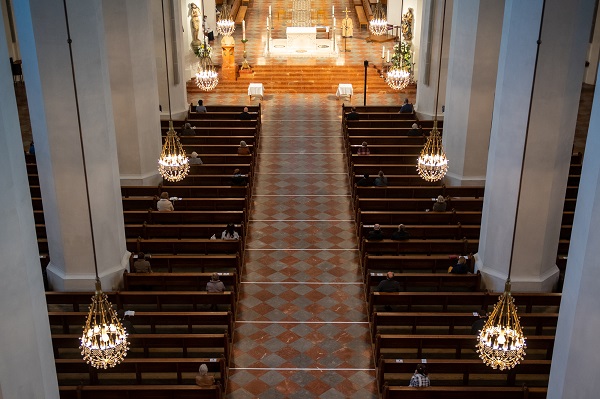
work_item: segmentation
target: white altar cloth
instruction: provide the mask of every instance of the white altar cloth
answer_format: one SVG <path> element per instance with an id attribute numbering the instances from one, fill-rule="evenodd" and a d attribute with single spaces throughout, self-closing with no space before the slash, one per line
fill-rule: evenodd
<path id="1" fill-rule="evenodd" d="M 264 92 L 264 88 L 262 83 L 250 83 L 248 89 L 248 96 L 259 96 L 263 99 Z"/>
<path id="2" fill-rule="evenodd" d="M 317 27 L 287 27 L 286 29 L 287 45 L 288 49 L 293 49 L 302 51 L 311 52 L 315 51 L 317 47 L 317 39 L 316 41 Z"/>
<path id="3" fill-rule="evenodd" d="M 347 84 L 339 83 L 338 88 L 336 93 L 336 97 L 346 96 L 350 96 L 350 98 L 352 97 L 353 93 L 353 88 L 352 84 Z"/>

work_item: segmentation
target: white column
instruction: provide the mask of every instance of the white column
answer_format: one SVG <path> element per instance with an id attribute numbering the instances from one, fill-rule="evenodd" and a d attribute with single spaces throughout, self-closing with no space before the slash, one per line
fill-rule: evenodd
<path id="1" fill-rule="evenodd" d="M 476 259 L 476 269 L 481 270 L 485 287 L 494 290 L 502 290 L 508 273 L 514 227 L 516 222 L 514 255 L 511 278 L 513 291 L 551 291 L 558 278 L 558 269 L 555 264 L 574 133 L 583 75 L 587 36 L 590 30 L 593 0 L 573 1 L 567 8 L 558 0 L 546 0 L 541 41 L 536 70 L 536 55 L 543 0 L 528 1 L 506 0 L 490 146 L 479 249 Z M 524 150 L 525 154 L 523 180 L 519 194 L 519 181 Z M 524 136 L 529 128 L 527 144 Z M 533 98 L 531 92 L 535 74 Z"/>
<path id="2" fill-rule="evenodd" d="M 0 311 L 2 318 L 0 329 L 0 398 L 58 399 L 59 395 L 42 276 L 42 271 L 38 255 L 32 208 L 15 97 L 9 62 L 4 60 L 0 65 L 0 145 L 0 184 L 4 189 L 0 191 L 0 200 L 3 205 L 0 209 L 0 253 L 2 253 L 0 287 Z M 9 58 L 3 22 L 0 17 L 0 59 L 5 60 Z"/>
<path id="3" fill-rule="evenodd" d="M 600 307 L 600 297 L 597 290 L 600 285 L 600 269 L 597 262 L 600 257 L 600 190 L 600 157 L 594 155 L 596 150 L 600 150 L 600 93 L 596 91 L 594 101 L 586 145 L 586 155 L 583 165 L 572 231 L 565 278 L 553 354 L 548 391 L 548 399 L 572 398 L 595 398 L 600 390 L 600 381 L 597 377 L 600 360 L 597 354 L 597 332 L 600 327 L 599 311 Z"/>
<path id="4" fill-rule="evenodd" d="M 588 84 L 595 85 L 600 57 L 600 7 L 596 10 L 594 30 L 592 34 L 592 42 L 588 44 L 588 52 L 586 60 L 588 65 L 585 71 L 584 79 L 584 83 Z"/>
<path id="5" fill-rule="evenodd" d="M 168 119 L 169 113 L 169 99 L 167 87 L 167 80 L 165 66 L 165 55 L 163 31 L 163 23 L 161 2 L 164 3 L 167 56 L 169 72 L 169 83 L 171 112 L 174 119 L 182 119 L 186 117 L 189 104 L 187 103 L 186 76 L 184 76 L 184 59 L 190 47 L 189 43 L 183 43 L 182 11 L 177 0 L 156 0 L 151 3 L 152 22 L 153 26 L 157 78 L 159 94 L 159 103 L 162 109 L 161 118 Z"/>
<path id="6" fill-rule="evenodd" d="M 440 61 L 441 25 L 442 27 L 444 0 L 424 0 L 422 17 L 420 42 L 412 41 L 418 44 L 418 80 L 415 112 L 422 119 L 433 119 L 435 112 L 435 105 L 438 77 L 438 69 Z M 446 13 L 444 31 L 444 41 L 441 61 L 442 65 L 441 69 L 440 80 L 438 110 L 438 118 L 443 119 L 442 109 L 444 102 L 446 90 L 447 70 L 451 31 L 453 0 L 446 0 Z"/>
<path id="7" fill-rule="evenodd" d="M 151 11 L 150 4 L 145 0 L 131 0 L 124 2 L 120 0 L 102 0 L 103 9 L 112 100 L 118 151 L 121 185 L 156 185 L 162 180 L 157 170 L 157 162 L 161 149 L 160 113 L 158 99 L 158 87 L 154 43 L 147 38 L 153 37 Z"/>
<path id="8" fill-rule="evenodd" d="M 504 7 L 504 0 L 492 2 L 477 0 L 469 2 L 454 2 L 448 73 L 445 104 L 443 144 L 449 160 L 449 170 L 444 181 L 448 185 L 484 185 L 491 124 L 493 111 L 494 95 Z"/>
<path id="9" fill-rule="evenodd" d="M 17 25 L 21 46 L 33 135 L 36 145 L 36 153 L 51 261 L 47 269 L 49 281 L 54 290 L 92 290 L 95 280 L 91 230 L 88 213 L 90 208 L 92 216 L 99 275 L 106 291 L 116 288 L 127 265 L 128 255 L 125 242 L 117 153 L 104 32 L 101 0 L 83 2 L 72 0 L 67 1 L 82 130 L 88 179 L 90 207 L 88 207 L 74 91 L 66 29 L 65 14 L 61 2 L 48 2 L 44 0 L 31 0 L 16 2 Z"/>

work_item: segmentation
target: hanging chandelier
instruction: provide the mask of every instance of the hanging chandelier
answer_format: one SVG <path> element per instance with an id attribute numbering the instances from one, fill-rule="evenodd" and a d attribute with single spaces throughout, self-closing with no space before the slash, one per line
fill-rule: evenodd
<path id="1" fill-rule="evenodd" d="M 446 0 L 444 0 L 443 7 L 440 46 L 439 56 L 438 75 L 435 104 L 433 128 L 417 160 L 417 170 L 420 177 L 429 182 L 435 182 L 441 180 L 446 174 L 448 170 L 448 161 L 442 143 L 442 139 L 437 126 L 437 118 L 441 72 L 443 41 L 444 43 L 444 30 L 446 10 Z"/>
<path id="2" fill-rule="evenodd" d="M 159 164 L 158 169 L 162 177 L 166 180 L 172 182 L 177 182 L 183 180 L 188 174 L 190 167 L 186 153 L 182 146 L 177 134 L 173 128 L 173 122 L 169 120 L 169 130 L 166 137 L 158 163 Z"/>
<path id="3" fill-rule="evenodd" d="M 510 280 L 507 280 L 503 294 L 499 297 L 499 301 L 495 306 L 478 337 L 476 347 L 480 357 L 486 365 L 496 369 L 504 370 L 514 368 L 525 357 L 526 339 L 523 335 L 513 298 L 510 292 Z"/>
<path id="4" fill-rule="evenodd" d="M 379 0 L 378 0 L 373 13 L 373 18 L 369 23 L 369 29 L 372 34 L 378 36 L 384 35 L 387 31 L 387 20 L 385 12 L 382 5 Z"/>
<path id="5" fill-rule="evenodd" d="M 96 289 L 80 341 L 82 342 L 80 348 L 84 360 L 93 367 L 106 369 L 109 367 L 113 367 L 122 362 L 127 353 L 129 346 L 127 339 L 127 334 L 106 296 L 102 291 L 99 279 L 97 277 L 96 284 Z"/>
<path id="6" fill-rule="evenodd" d="M 437 127 L 437 121 L 434 121 L 434 126 L 427 141 L 418 158 L 417 165 L 417 170 L 420 177 L 429 182 L 435 182 L 441 180 L 446 175 L 448 168 L 448 160 L 442 146 L 442 139 Z"/>
<path id="7" fill-rule="evenodd" d="M 392 89 L 397 90 L 403 90 L 409 85 L 411 81 L 411 77 L 410 73 L 406 70 L 394 65 L 389 70 L 386 75 L 386 82 Z"/>
<path id="8" fill-rule="evenodd" d="M 199 48 L 199 53 L 198 55 L 200 59 L 198 63 L 197 70 L 195 77 L 197 87 L 204 91 L 211 91 L 217 86 L 219 81 L 218 74 L 215 69 L 212 60 L 210 56 L 210 52 L 206 46 L 206 42 L 203 48 Z"/>
<path id="9" fill-rule="evenodd" d="M 231 36 L 235 30 L 235 23 L 233 18 L 231 14 L 231 7 L 224 1 L 221 12 L 220 16 L 217 22 L 217 32 L 224 36 Z"/>

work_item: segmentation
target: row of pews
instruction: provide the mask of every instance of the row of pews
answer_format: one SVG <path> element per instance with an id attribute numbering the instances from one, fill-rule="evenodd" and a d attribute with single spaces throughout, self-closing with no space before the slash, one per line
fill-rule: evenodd
<path id="1" fill-rule="evenodd" d="M 416 160 L 432 126 L 430 121 L 418 121 L 414 114 L 398 114 L 399 107 L 381 106 L 357 107 L 359 120 L 346 120 L 350 107 L 342 106 L 342 128 L 347 156 L 361 258 L 379 393 L 384 399 L 459 398 L 545 398 L 561 294 L 557 293 L 513 293 L 527 340 L 527 357 L 521 364 L 509 371 L 494 370 L 484 365 L 475 352 L 476 336 L 471 327 L 478 318 L 477 313 L 490 311 L 496 303 L 499 294 L 482 291 L 480 273 L 474 273 L 472 254 L 477 252 L 485 187 L 447 187 L 440 183 L 427 183 L 416 174 Z M 567 254 L 581 167 L 581 155 L 573 155 L 563 215 L 563 223 L 556 263 L 564 269 L 564 259 Z M 406 386 L 419 363 L 426 363 L 433 386 L 419 389 Z M 356 186 L 365 173 L 376 177 L 380 169 L 388 178 L 388 187 Z M 387 271 L 393 271 L 402 292 L 375 292 L 377 285 L 386 278 Z M 468 258 L 471 273 L 463 275 L 448 274 L 447 270 L 461 254 Z M 443 213 L 430 211 L 438 194 L 447 198 L 447 210 Z M 389 239 L 401 223 L 411 235 L 409 239 L 398 241 Z M 367 237 L 375 224 L 380 224 L 384 239 L 370 241 Z M 424 136 L 407 136 L 413 122 L 423 126 Z M 366 140 L 370 155 L 357 155 L 357 149 Z"/>
<path id="2" fill-rule="evenodd" d="M 111 369 L 99 370 L 89 366 L 80 358 L 79 339 L 93 292 L 46 292 L 55 358 L 61 398 L 93 399 L 98 398 L 175 398 L 222 399 L 225 395 L 241 273 L 242 269 L 256 153 L 260 142 L 260 106 L 249 107 L 254 119 L 239 121 L 243 106 L 210 106 L 205 114 L 189 112 L 186 121 L 174 121 L 174 128 L 179 131 L 185 122 L 194 126 L 195 135 L 180 137 L 187 154 L 196 151 L 204 164 L 191 166 L 190 175 L 179 183 L 164 182 L 157 186 L 123 186 L 121 190 L 127 249 L 132 253 L 130 271 L 123 274 L 123 290 L 106 293 L 116 309 L 135 311 L 134 315 L 126 318 L 134 330 L 129 335 L 130 351 L 122 363 Z M 47 262 L 49 258 L 37 169 L 34 157 L 28 157 L 28 167 L 40 254 Z M 194 383 L 200 364 L 206 364 L 217 384 L 210 387 L 199 387 Z M 152 273 L 134 273 L 133 264 L 141 251 L 150 256 Z M 157 212 L 156 202 L 163 191 L 176 198 L 173 212 Z M 222 293 L 208 293 L 205 285 L 216 272 L 227 289 Z M 240 240 L 220 240 L 221 234 L 229 222 L 234 224 Z M 235 168 L 247 177 L 244 185 L 233 185 L 232 179 Z M 237 155 L 237 148 L 242 140 L 248 144 L 251 155 Z M 163 122 L 161 128 L 164 140 L 169 123 Z"/>

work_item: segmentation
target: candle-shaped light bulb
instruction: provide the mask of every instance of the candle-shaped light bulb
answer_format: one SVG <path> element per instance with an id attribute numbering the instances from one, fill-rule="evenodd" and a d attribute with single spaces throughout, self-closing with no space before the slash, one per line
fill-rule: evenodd
<path id="1" fill-rule="evenodd" d="M 334 5 L 332 5 L 332 17 L 333 17 L 335 13 L 334 10 L 334 8 L 335 10 Z"/>
<path id="2" fill-rule="evenodd" d="M 272 9 L 270 4 L 269 7 L 269 18 L 272 14 Z"/>
<path id="3" fill-rule="evenodd" d="M 382 54 L 381 58 L 384 58 L 385 56 L 385 46 L 382 45 Z"/>
<path id="4" fill-rule="evenodd" d="M 387 61 L 389 64 L 390 60 L 390 52 L 391 51 L 387 50 Z"/>
<path id="5" fill-rule="evenodd" d="M 242 21 L 243 35 L 243 40 L 246 40 L 246 29 L 245 20 Z"/>

